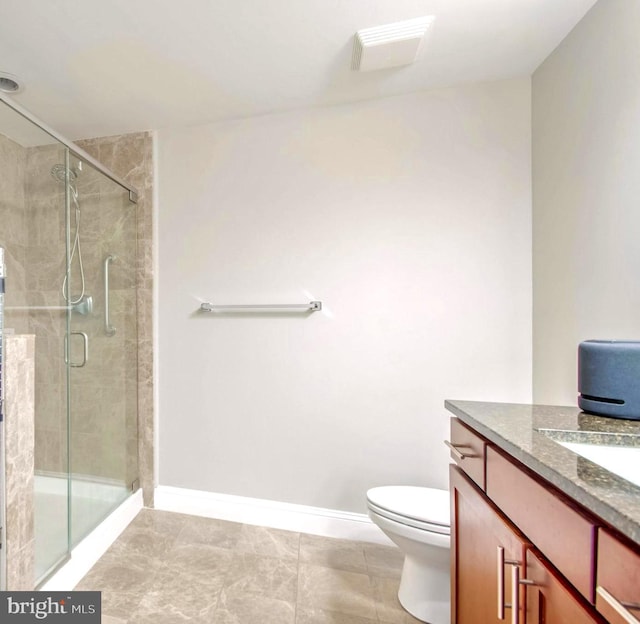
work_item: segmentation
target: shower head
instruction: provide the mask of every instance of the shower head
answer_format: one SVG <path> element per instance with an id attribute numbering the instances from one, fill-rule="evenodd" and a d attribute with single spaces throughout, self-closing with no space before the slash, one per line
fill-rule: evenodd
<path id="1" fill-rule="evenodd" d="M 55 164 L 51 169 L 50 173 L 53 178 L 60 182 L 67 182 L 67 176 L 70 183 L 76 180 L 78 175 L 75 169 L 71 168 L 67 168 L 64 164 Z"/>

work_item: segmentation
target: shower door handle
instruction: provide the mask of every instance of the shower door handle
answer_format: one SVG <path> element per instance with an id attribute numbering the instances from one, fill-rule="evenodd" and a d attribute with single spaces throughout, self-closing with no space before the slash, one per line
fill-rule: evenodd
<path id="1" fill-rule="evenodd" d="M 110 323 L 110 301 L 109 274 L 109 270 L 111 262 L 117 259 L 117 256 L 110 254 L 105 258 L 104 263 L 104 331 L 107 336 L 113 336 L 116 332 L 116 328 Z"/>
<path id="2" fill-rule="evenodd" d="M 64 357 L 65 363 L 73 367 L 79 368 L 85 366 L 88 360 L 88 335 L 84 332 L 78 331 L 74 331 L 65 335 L 64 348 Z M 69 337 L 75 335 L 80 336 L 83 341 L 83 358 L 80 363 L 76 363 L 70 362 L 69 351 Z"/>

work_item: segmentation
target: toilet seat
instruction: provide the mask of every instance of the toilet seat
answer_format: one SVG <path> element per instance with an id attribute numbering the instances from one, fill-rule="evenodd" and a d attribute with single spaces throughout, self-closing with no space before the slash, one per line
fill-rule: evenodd
<path id="1" fill-rule="evenodd" d="M 411 486 L 383 486 L 370 489 L 367 493 L 367 504 L 370 511 L 390 520 L 425 531 L 446 535 L 450 535 L 450 504 L 448 491 L 430 488 Z"/>

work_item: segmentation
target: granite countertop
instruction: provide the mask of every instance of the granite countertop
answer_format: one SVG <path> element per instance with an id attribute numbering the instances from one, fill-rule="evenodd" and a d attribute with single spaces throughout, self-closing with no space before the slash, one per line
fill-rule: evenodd
<path id="1" fill-rule="evenodd" d="M 572 440 L 612 446 L 640 446 L 640 421 L 607 418 L 583 413 L 576 407 L 567 407 L 447 400 L 444 406 L 462 421 L 500 448 L 622 533 L 640 545 L 640 487 L 567 449 L 554 440 Z M 553 430 L 545 434 L 538 430 Z M 640 462 L 636 468 L 640 477 Z"/>

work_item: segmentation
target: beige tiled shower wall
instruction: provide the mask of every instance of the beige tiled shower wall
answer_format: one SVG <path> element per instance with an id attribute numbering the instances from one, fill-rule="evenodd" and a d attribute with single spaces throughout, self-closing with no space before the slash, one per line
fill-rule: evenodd
<path id="1" fill-rule="evenodd" d="M 66 323 L 65 310 L 35 310 L 30 313 L 30 329 L 38 336 L 36 385 L 37 403 L 36 434 L 36 470 L 46 473 L 66 473 L 68 454 L 72 474 L 80 478 L 101 479 L 128 486 L 137 479 L 137 430 L 136 275 L 136 211 L 126 191 L 85 163 L 82 167 L 72 155 L 68 166 L 77 174 L 72 183 L 77 204 L 70 198 L 70 243 L 73 248 L 77 229 L 79 245 L 72 256 L 70 280 L 66 284 L 66 295 L 71 304 L 89 295 L 93 300 L 93 313 L 84 315 L 74 312 L 71 317 L 69 358 L 75 365 L 83 362 L 81 331 L 88 336 L 89 356 L 84 366 L 73 366 L 70 370 L 71 428 L 70 449 L 67 455 L 66 378 L 64 359 Z M 55 145 L 27 149 L 26 195 L 28 232 L 26 263 L 31 305 L 62 306 L 67 304 L 62 294 L 66 252 L 64 184 L 51 175 L 52 168 L 65 164 L 64 151 Z M 110 287 L 111 320 L 117 329 L 114 335 L 106 335 L 104 323 L 104 259 L 109 253 L 115 256 Z M 84 284 L 79 261 L 82 256 Z"/>
<path id="2" fill-rule="evenodd" d="M 123 189 L 86 165 L 78 179 L 77 188 L 82 217 L 81 232 L 86 294 L 92 295 L 95 313 L 88 315 L 73 314 L 73 330 L 85 332 L 89 337 L 90 352 L 88 365 L 71 369 L 71 471 L 77 475 L 90 475 L 129 485 L 138 478 L 137 438 L 137 359 L 136 272 L 137 268 L 136 245 L 136 216 L 135 207 Z M 109 255 L 115 258 L 110 268 L 109 302 L 110 322 L 116 329 L 112 336 L 105 331 L 104 306 L 104 261 Z M 77 264 L 72 263 L 76 274 L 74 290 L 77 298 L 80 292 Z M 76 335 L 74 359 L 82 359 L 80 344 Z M 85 223 L 94 225 L 85 228 Z"/>
<path id="3" fill-rule="evenodd" d="M 25 175 L 25 199 L 26 241 L 25 255 L 26 291 L 25 301 L 31 308 L 27 318 L 29 333 L 36 335 L 35 364 L 35 468 L 37 472 L 63 474 L 67 472 L 66 376 L 63 349 L 66 330 L 66 314 L 64 310 L 33 309 L 44 306 L 61 307 L 65 304 L 61 295 L 62 282 L 65 272 L 66 253 L 64 185 L 50 176 L 53 165 L 64 163 L 64 149 L 55 144 L 39 147 L 26 148 Z M 7 318 L 15 317 L 20 313 L 8 311 Z"/>
<path id="4" fill-rule="evenodd" d="M 94 315 L 72 315 L 72 331 L 84 331 L 89 337 L 89 365 L 71 369 L 71 470 L 73 474 L 107 479 L 129 485 L 139 477 L 147 505 L 152 505 L 153 488 L 152 271 L 152 136 L 148 133 L 81 141 L 77 144 L 139 190 L 138 205 L 131 204 L 126 191 L 85 164 L 75 181 L 80 207 L 80 240 L 85 278 L 85 292 L 93 298 Z M 27 226 L 25 268 L 30 305 L 64 305 L 61 294 L 65 255 L 64 186 L 50 175 L 53 165 L 64 163 L 64 155 L 59 146 L 44 146 L 26 149 L 25 210 Z M 26 327 L 38 336 L 36 354 L 36 470 L 47 473 L 65 472 L 67 464 L 67 432 L 63 350 L 66 327 L 64 313 L 38 310 L 30 313 Z M 104 305 L 103 262 L 109 253 L 117 256 L 111 267 L 110 302 L 111 322 L 118 329 L 113 337 L 104 333 Z M 72 264 L 71 297 L 80 295 L 80 278 L 76 256 Z M 71 340 L 71 360 L 82 359 L 80 338 L 77 334 Z M 71 202 L 71 244 L 75 233 L 75 209 Z M 72 157 L 70 165 L 77 168 L 77 161 Z"/>
<path id="5" fill-rule="evenodd" d="M 4 364 L 6 400 L 5 440 L 6 536 L 7 577 L 7 588 L 11 590 L 32 590 L 34 582 L 34 370 L 34 335 L 7 335 L 5 339 L 5 360 Z"/>
<path id="6" fill-rule="evenodd" d="M 7 283 L 10 289 L 6 296 L 5 305 L 10 306 L 25 305 L 25 251 L 27 242 L 26 237 L 25 206 L 25 177 L 26 149 L 0 134 L 0 169 L 3 173 L 0 177 L 0 246 L 5 247 L 5 260 L 7 271 Z M 17 333 L 24 333 L 29 328 L 26 313 L 12 318 L 5 325 Z"/>
<path id="7" fill-rule="evenodd" d="M 139 194 L 136 210 L 137 252 L 136 264 L 137 300 L 137 351 L 133 341 L 128 342 L 125 349 L 126 357 L 132 358 L 137 355 L 138 372 L 137 379 L 127 379 L 128 384 L 135 384 L 137 389 L 138 421 L 137 427 L 138 443 L 133 435 L 127 437 L 129 457 L 137 448 L 139 476 L 146 506 L 153 506 L 154 467 L 153 456 L 153 336 L 152 332 L 153 256 L 153 227 L 152 223 L 153 181 L 153 141 L 151 132 L 139 133 L 79 141 L 76 143 L 103 164 L 136 188 Z"/>

